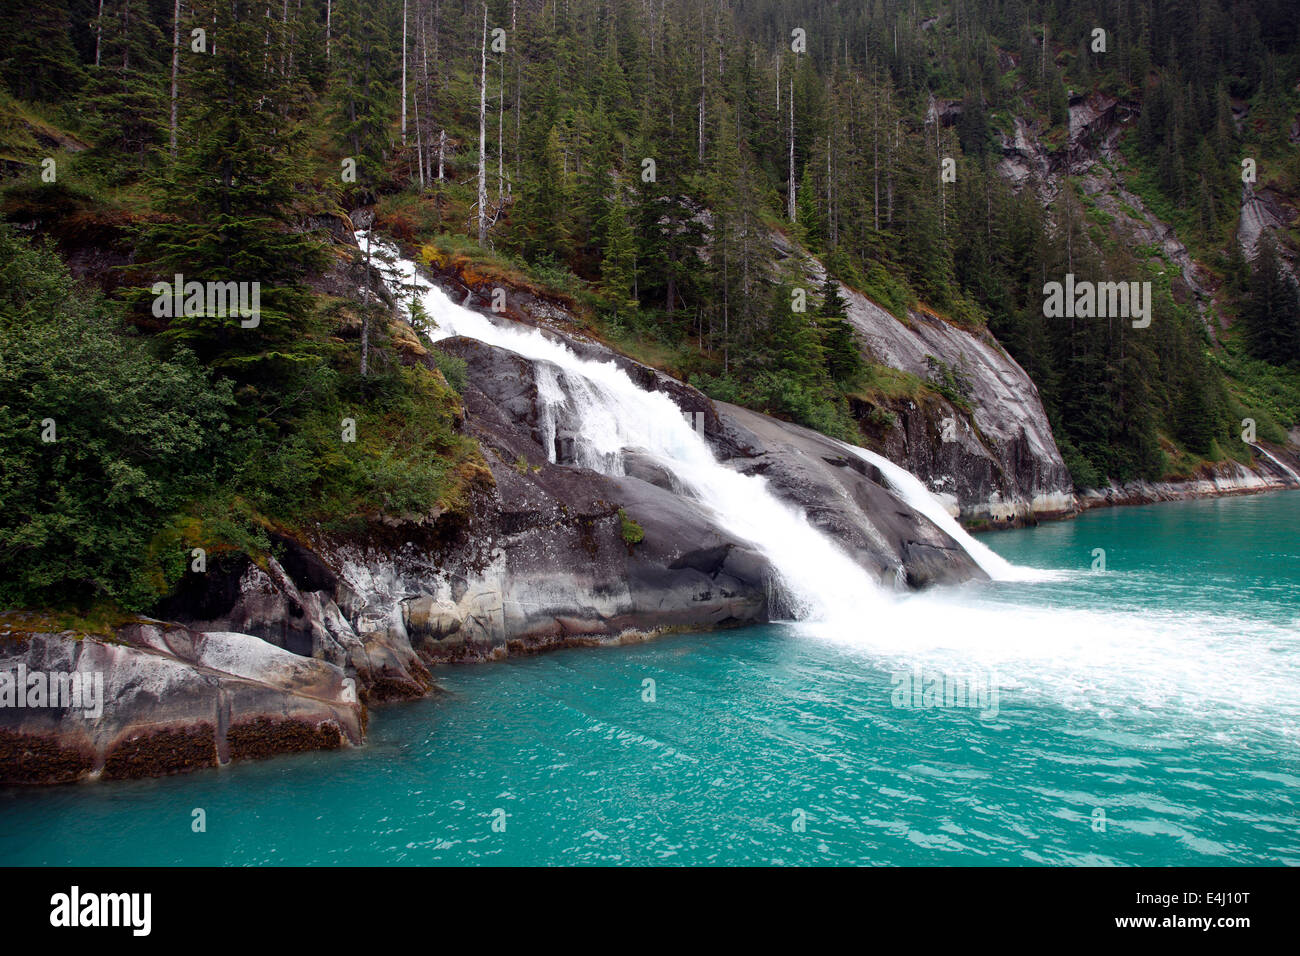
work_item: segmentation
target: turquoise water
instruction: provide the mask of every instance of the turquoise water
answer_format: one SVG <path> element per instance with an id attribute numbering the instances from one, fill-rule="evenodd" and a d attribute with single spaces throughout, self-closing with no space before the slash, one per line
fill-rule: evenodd
<path id="1" fill-rule="evenodd" d="M 1057 571 L 1045 582 L 979 585 L 888 601 L 866 595 L 856 620 L 672 637 L 631 647 L 577 650 L 438 671 L 444 697 L 374 710 L 368 747 L 339 753 L 296 756 L 161 780 L 0 792 L 0 863 L 99 865 L 170 864 L 1300 864 L 1297 800 L 1300 788 L 1300 493 L 1279 494 L 1091 512 L 1077 520 L 988 536 L 982 540 L 1015 563 Z M 984 696 L 925 707 L 934 679 Z M 206 833 L 191 830 L 196 807 L 206 812 Z M 1105 550 L 1106 570 L 1093 570 L 1096 548 Z"/>

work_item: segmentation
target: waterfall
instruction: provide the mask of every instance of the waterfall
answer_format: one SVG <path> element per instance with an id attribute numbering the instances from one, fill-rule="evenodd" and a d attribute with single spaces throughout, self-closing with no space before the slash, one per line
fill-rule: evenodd
<path id="1" fill-rule="evenodd" d="M 845 450 L 877 468 L 883 476 L 886 486 L 911 507 L 929 519 L 958 543 L 979 567 L 994 580 L 1003 581 L 1047 580 L 1052 575 L 1030 568 L 1024 568 L 1013 565 L 969 534 L 917 477 L 883 456 L 863 448 L 840 442 Z"/>
<path id="2" fill-rule="evenodd" d="M 739 474 L 718 462 L 709 446 L 667 394 L 641 389 L 615 362 L 587 359 L 537 329 L 514 323 L 495 324 L 485 316 L 453 302 L 443 290 L 420 277 L 415 263 L 401 258 L 391 246 L 376 240 L 375 245 L 393 262 L 398 273 L 391 285 L 397 297 L 416 296 L 432 327 L 422 330 L 433 340 L 462 335 L 518 354 L 535 362 L 541 426 L 549 460 L 556 461 L 556 435 L 564 422 L 573 428 L 575 462 L 607 475 L 623 475 L 623 450 L 632 448 L 668 465 L 681 490 L 702 504 L 724 531 L 752 544 L 766 557 L 779 579 L 773 582 L 783 612 L 796 620 L 860 620 L 864 609 L 889 601 L 883 588 L 836 543 L 810 523 L 805 515 L 776 496 L 761 476 Z M 955 538 L 993 578 L 1014 578 L 1016 569 L 968 536 L 913 476 L 867 451 L 846 445 L 847 449 L 882 469 L 894 491 Z M 360 231 L 359 240 L 369 243 L 370 238 Z"/>
<path id="3" fill-rule="evenodd" d="M 1292 469 L 1262 446 L 1254 443 L 1250 443 L 1253 448 L 1260 452 L 1280 468 L 1298 486 L 1300 486 L 1300 476 Z"/>

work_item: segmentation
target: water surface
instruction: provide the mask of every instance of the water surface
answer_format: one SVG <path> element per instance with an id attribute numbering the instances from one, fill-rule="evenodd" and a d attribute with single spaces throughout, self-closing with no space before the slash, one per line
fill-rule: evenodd
<path id="1" fill-rule="evenodd" d="M 1297 800 L 1300 784 L 1300 494 L 1285 493 L 1095 511 L 1075 520 L 981 538 L 1013 563 L 1057 571 L 1045 581 L 984 584 L 883 602 L 866 594 L 856 619 L 670 637 L 631 647 L 577 650 L 438 670 L 444 697 L 374 710 L 366 748 L 281 758 L 160 780 L 0 790 L 0 864 L 141 864 L 1300 864 Z M 924 695 L 898 692 L 913 677 L 983 691 L 979 706 L 925 706 Z M 206 811 L 206 833 L 193 833 L 194 809 Z M 1093 570 L 1095 549 L 1104 549 L 1106 570 Z"/>

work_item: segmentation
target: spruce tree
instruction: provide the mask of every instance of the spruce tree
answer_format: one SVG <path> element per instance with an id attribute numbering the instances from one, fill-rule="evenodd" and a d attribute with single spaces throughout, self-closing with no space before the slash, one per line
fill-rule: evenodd
<path id="1" fill-rule="evenodd" d="M 165 334 L 172 340 L 189 345 L 202 360 L 237 378 L 273 381 L 285 373 L 285 364 L 310 361 L 302 334 L 311 298 L 300 282 L 306 271 L 324 265 L 323 246 L 302 230 L 295 200 L 307 177 L 302 164 L 303 132 L 283 110 L 290 92 L 289 84 L 268 66 L 282 41 L 277 22 L 266 20 L 264 8 L 244 0 L 215 0 L 203 13 L 216 16 L 217 26 L 209 33 L 217 51 L 196 60 L 187 74 L 185 115 L 178 158 L 164 181 L 167 218 L 146 230 L 143 240 L 149 265 L 167 281 L 180 273 L 186 281 L 259 283 L 260 315 L 254 320 L 228 311 L 226 315 L 186 314 L 171 317 Z"/>
<path id="2" fill-rule="evenodd" d="M 392 88 L 391 74 L 397 61 L 388 24 L 384 16 L 385 4 L 358 0 L 335 0 L 333 9 L 331 69 L 331 93 L 337 130 L 347 157 L 356 161 L 356 180 L 360 201 L 374 201 L 376 187 L 386 178 L 385 168 L 391 146 L 391 126 L 397 94 Z"/>
<path id="3" fill-rule="evenodd" d="M 617 321 L 624 322 L 632 318 L 637 308 L 635 267 L 636 247 L 620 185 L 616 188 L 615 193 L 602 224 L 604 239 L 604 252 L 602 262 L 602 285 L 608 302 Z"/>
<path id="4" fill-rule="evenodd" d="M 1276 364 L 1300 363 L 1300 290 L 1295 279 L 1284 266 L 1272 237 L 1266 233 L 1261 236 L 1246 293 L 1240 309 L 1246 343 L 1254 356 Z"/>
<path id="5" fill-rule="evenodd" d="M 849 385 L 864 368 L 860 346 L 855 333 L 847 318 L 847 306 L 840 292 L 839 283 L 828 272 L 821 291 L 822 300 L 816 313 L 822 338 L 821 342 L 827 371 L 832 381 L 842 387 Z"/>

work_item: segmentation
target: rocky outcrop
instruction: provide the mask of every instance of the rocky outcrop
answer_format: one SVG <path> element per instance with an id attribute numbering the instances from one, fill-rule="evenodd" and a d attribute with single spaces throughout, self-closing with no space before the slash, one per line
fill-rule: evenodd
<path id="1" fill-rule="evenodd" d="M 1261 456 L 1253 469 L 1234 460 L 1205 466 L 1189 479 L 1154 482 L 1136 480 L 1120 484 L 1112 482 L 1105 487 L 1085 490 L 1078 495 L 1079 510 L 1108 506 L 1148 504 L 1230 495 L 1252 494 L 1269 491 L 1300 488 L 1294 469 Z M 1279 449 L 1277 454 L 1285 456 L 1289 453 Z"/>
<path id="2" fill-rule="evenodd" d="M 1170 285 L 1176 301 L 1196 305 L 1212 342 L 1226 326 L 1225 311 L 1210 308 L 1220 290 L 1220 280 L 1196 262 L 1171 225 L 1159 219 L 1123 181 L 1129 166 L 1118 144 L 1139 113 L 1139 105 L 1094 92 L 1088 95 L 1071 95 L 1069 107 L 1069 136 L 1063 149 L 1048 149 L 1035 126 L 1019 117 L 1013 117 L 1013 135 L 1002 135 L 1003 157 L 998 167 L 999 174 L 1017 190 L 1032 185 L 1045 205 L 1055 201 L 1067 176 L 1074 176 L 1083 193 L 1107 221 L 1107 230 L 1128 249 L 1153 250 L 1178 270 Z M 1154 483 L 1134 482 L 1091 490 L 1077 497 L 1080 510 L 1106 503 L 1136 503 L 1249 492 L 1291 486 L 1292 480 L 1263 456 L 1250 467 L 1227 461 L 1205 469 L 1190 479 Z M 1272 187 L 1243 184 L 1237 240 L 1246 258 L 1254 257 L 1262 234 L 1282 235 L 1297 212 Z M 1294 254 L 1281 242 L 1283 268 L 1295 275 Z M 1232 106 L 1239 127 L 1249 109 L 1246 103 L 1238 101 Z M 1294 440 L 1280 453 L 1291 456 L 1299 449 Z M 1210 318 L 1217 315 L 1222 326 L 1217 328 Z"/>
<path id="3" fill-rule="evenodd" d="M 1139 114 L 1139 105 L 1096 92 L 1072 95 L 1069 104 L 1069 133 L 1063 147 L 1049 150 L 1035 125 L 1018 116 L 1013 117 L 1013 134 L 1001 136 L 1002 157 L 996 170 L 1016 190 L 1033 185 L 1045 206 L 1055 202 L 1067 176 L 1075 176 L 1088 199 L 1111 220 L 1109 230 L 1131 249 L 1155 248 L 1180 271 L 1173 288 L 1177 300 L 1195 304 L 1204 319 L 1216 285 L 1212 276 L 1196 264 L 1172 227 L 1153 214 L 1138 196 L 1125 188 L 1122 175 L 1128 164 L 1119 148 L 1120 139 Z"/>
<path id="4" fill-rule="evenodd" d="M 1074 511 L 1073 484 L 1056 444 L 1036 387 L 1023 369 L 1001 347 L 988 332 L 960 328 L 932 315 L 913 310 L 906 325 L 856 291 L 846 289 L 848 316 L 872 359 L 928 381 L 947 376 L 959 385 L 961 402 L 936 395 L 921 399 L 897 399 L 890 404 L 892 421 L 879 430 L 883 454 L 921 478 L 960 520 L 970 524 L 1005 524 L 1064 516 Z"/>
<path id="5" fill-rule="evenodd" d="M 242 554 L 214 553 L 202 574 L 191 572 L 158 613 L 186 621 L 184 625 L 145 620 L 121 628 L 110 639 L 41 632 L 12 634 L 0 660 L 0 674 L 59 673 L 100 676 L 99 713 L 89 714 L 80 700 L 58 707 L 0 708 L 0 771 L 3 781 L 33 783 L 167 774 L 297 750 L 330 748 L 363 742 L 366 704 L 425 695 L 434 689 L 430 667 L 446 661 L 483 660 L 565 646 L 625 642 L 676 629 L 720 628 L 767 621 L 782 614 L 773 569 L 763 554 L 719 525 L 716 518 L 681 488 L 665 462 L 628 454 L 624 475 L 610 475 L 550 460 L 542 425 L 537 362 L 473 340 L 452 338 L 436 346 L 466 361 L 465 423 L 483 450 L 493 476 L 467 513 L 307 540 L 276 533 L 271 553 L 255 562 Z M 718 454 L 740 472 L 762 475 L 774 492 L 803 511 L 856 561 L 885 584 L 916 587 L 983 575 L 951 538 L 888 491 L 874 470 L 822 435 L 738 408 L 710 403 L 701 393 L 658 372 L 618 359 L 642 386 L 663 392 L 692 414 Z M 595 343 L 573 343 L 599 358 Z"/>
<path id="6" fill-rule="evenodd" d="M 489 454 L 496 485 L 495 540 L 500 548 L 492 563 L 514 605 L 501 607 L 504 633 L 533 647 L 579 633 L 592 637 L 673 626 L 712 626 L 766 620 L 772 572 L 763 557 L 725 532 L 692 498 L 682 494 L 664 464 L 631 454 L 624 461 L 626 476 L 611 476 L 547 461 L 565 459 L 562 447 L 547 455 L 536 381 L 536 363 L 472 340 L 452 339 L 438 345 L 468 362 L 470 385 L 466 392 L 467 425 Z M 620 358 L 619 362 L 642 387 L 667 393 L 681 409 L 698 416 L 698 426 L 721 460 L 733 460 L 738 471 L 763 473 L 778 493 L 805 511 L 881 579 L 893 583 L 900 575 L 915 583 L 961 580 L 979 572 L 949 538 L 850 463 L 834 443 L 810 431 L 720 403 L 671 378 Z M 646 532 L 640 544 L 628 545 L 618 531 L 620 508 Z M 584 596 L 580 616 L 570 607 L 574 591 Z"/>
<path id="7" fill-rule="evenodd" d="M 680 493 L 664 464 L 629 455 L 626 475 L 614 476 L 550 461 L 543 442 L 535 362 L 473 340 L 452 338 L 438 347 L 467 361 L 466 424 L 483 449 L 495 480 L 464 525 L 445 535 L 405 527 L 377 537 L 278 543 L 284 563 L 226 562 L 220 576 L 182 591 L 171 609 L 199 627 L 247 631 L 276 646 L 322 660 L 356 675 L 362 698 L 370 701 L 422 694 L 428 689 L 428 665 L 451 660 L 483 659 L 553 647 L 637 640 L 670 629 L 724 627 L 770 620 L 773 571 L 762 554 L 727 532 L 693 499 Z M 834 443 L 814 433 L 735 408 L 717 408 L 696 390 L 643 367 L 629 369 L 643 384 L 666 392 L 688 410 L 694 410 L 720 457 L 736 459 L 738 470 L 762 473 L 784 497 L 801 507 L 882 581 L 921 584 L 960 580 L 980 573 L 953 541 L 875 482 L 863 464 L 849 461 Z M 634 521 L 642 533 L 636 542 L 624 534 L 624 520 Z"/>
<path id="8" fill-rule="evenodd" d="M 948 376 L 963 392 L 951 400 L 932 390 L 920 399 L 902 398 L 883 401 L 888 415 L 883 419 L 871 409 L 859 409 L 858 419 L 874 436 L 877 450 L 924 481 L 961 521 L 974 525 L 1006 525 L 1068 515 L 1074 511 L 1073 484 L 1062 459 L 1037 390 L 1029 376 L 987 331 L 962 328 L 926 311 L 911 310 L 904 323 L 861 293 L 841 284 L 849 321 L 870 361 L 910 374 L 927 383 Z M 819 262 L 788 241 L 778 238 L 778 253 L 795 262 L 814 284 L 824 281 L 825 271 Z"/>
<path id="9" fill-rule="evenodd" d="M 119 778 L 169 774 L 277 753 L 334 748 L 363 742 L 365 712 L 357 697 L 355 681 L 335 665 L 287 652 L 251 635 L 221 632 L 204 633 L 176 625 L 146 620 L 121 628 L 111 640 L 61 633 L 4 633 L 0 644 L 0 783 L 61 783 L 88 776 Z"/>
<path id="10" fill-rule="evenodd" d="M 1258 255 L 1261 237 L 1266 233 L 1273 236 L 1281 265 L 1292 277 L 1296 277 L 1295 255 L 1285 240 L 1285 233 L 1290 224 L 1297 218 L 1296 210 L 1272 189 L 1265 187 L 1256 190 L 1249 184 L 1243 184 L 1241 206 L 1237 235 L 1237 239 L 1244 256 L 1251 261 Z"/>
<path id="11" fill-rule="evenodd" d="M 717 403 L 727 447 L 735 449 L 732 464 L 741 473 L 762 475 L 777 494 L 807 514 L 811 522 L 841 545 L 857 563 L 871 571 L 882 584 L 904 583 L 914 588 L 984 576 L 961 547 L 929 520 L 922 518 L 887 489 L 877 470 L 818 432 L 781 422 L 737 406 Z"/>

